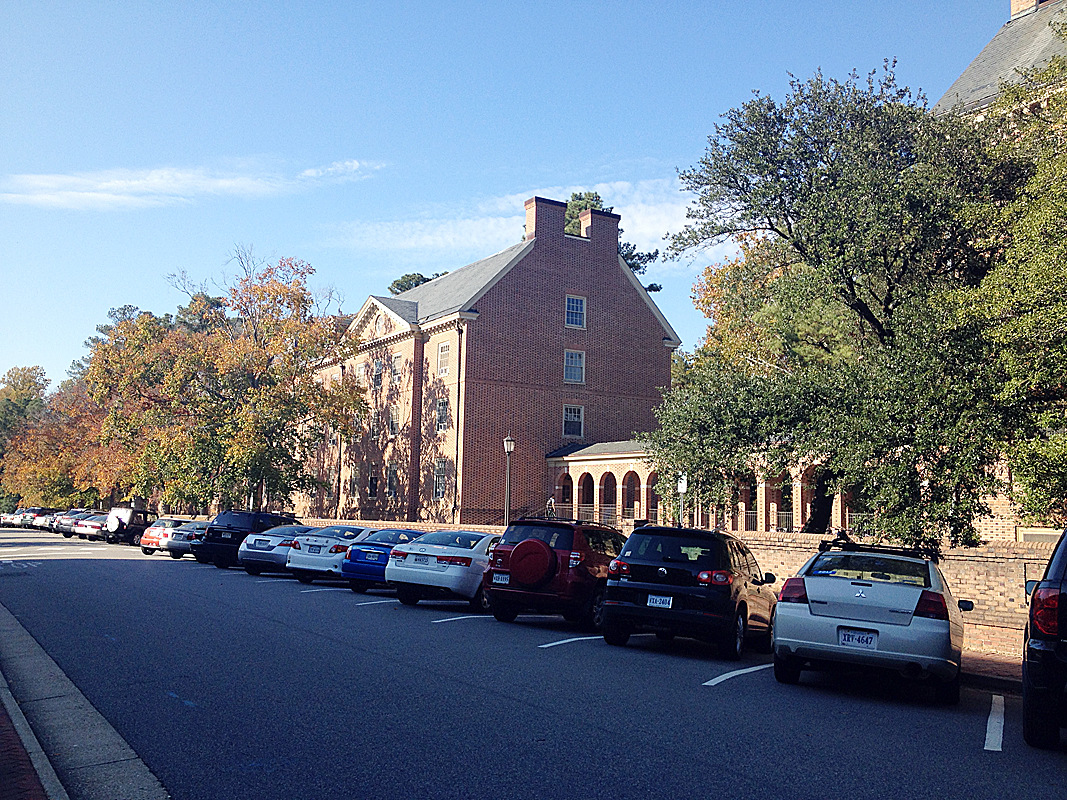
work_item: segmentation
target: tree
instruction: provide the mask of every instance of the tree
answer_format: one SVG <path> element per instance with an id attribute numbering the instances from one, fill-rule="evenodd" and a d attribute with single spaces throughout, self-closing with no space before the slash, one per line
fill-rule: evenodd
<path id="1" fill-rule="evenodd" d="M 12 367 L 0 380 L 0 509 L 13 512 L 21 496 L 6 475 L 6 453 L 11 440 L 43 409 L 45 393 L 49 382 L 40 366 L 27 367 Z"/>
<path id="2" fill-rule="evenodd" d="M 445 272 L 436 273 L 429 278 L 419 273 L 408 273 L 393 281 L 388 288 L 392 295 L 397 295 L 449 273 Z"/>
<path id="3" fill-rule="evenodd" d="M 581 193 L 573 192 L 565 210 L 565 234 L 581 235 L 581 229 L 579 216 L 581 212 L 588 209 L 612 212 L 613 208 L 604 206 L 602 199 L 597 192 L 589 191 Z M 659 256 L 659 249 L 649 253 L 639 252 L 634 244 L 622 240 L 623 229 L 619 228 L 619 254 L 635 274 L 643 274 L 649 264 L 654 263 Z M 651 283 L 645 287 L 646 291 L 655 292 L 662 290 L 662 285 Z"/>
<path id="4" fill-rule="evenodd" d="M 874 533 L 901 541 L 928 545 L 977 543 L 973 520 L 985 511 L 981 497 L 996 486 L 991 467 L 1015 420 L 1012 410 L 989 402 L 1000 376 L 987 346 L 975 346 L 976 329 L 945 314 L 952 291 L 972 290 L 1000 257 L 1001 247 L 988 235 L 1000 202 L 1009 202 L 1019 186 L 1019 172 L 1000 169 L 973 123 L 929 115 L 922 98 L 897 85 L 890 64 L 879 77 L 795 81 L 782 104 L 761 96 L 726 114 L 698 167 L 682 172 L 683 183 L 699 197 L 687 213 L 691 223 L 671 240 L 671 254 L 681 255 L 733 237 L 739 244 L 740 256 L 708 269 L 696 289 L 695 301 L 714 322 L 682 385 L 669 392 L 657 414 L 662 428 L 649 437 L 660 472 L 686 471 L 692 488 L 708 502 L 729 502 L 737 481 L 754 472 L 767 476 L 792 468 L 813 468 L 816 488 L 812 529 L 826 529 L 830 491 L 851 491 L 853 510 L 874 512 Z"/>

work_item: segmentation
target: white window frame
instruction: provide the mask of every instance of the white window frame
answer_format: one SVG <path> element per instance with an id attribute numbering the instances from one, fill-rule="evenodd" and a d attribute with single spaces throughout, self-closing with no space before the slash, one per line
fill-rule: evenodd
<path id="1" fill-rule="evenodd" d="M 399 495 L 399 480 L 397 467 L 393 464 L 387 464 L 386 469 L 386 496 L 393 497 Z"/>
<path id="2" fill-rule="evenodd" d="M 374 408 L 371 413 L 369 421 L 369 432 L 373 435 L 377 436 L 380 432 L 380 411 Z"/>
<path id="3" fill-rule="evenodd" d="M 433 492 L 433 499 L 436 500 L 444 499 L 447 494 L 447 477 L 448 463 L 447 459 L 440 458 L 435 461 Z"/>
<path id="4" fill-rule="evenodd" d="M 450 373 L 450 342 L 442 342 L 438 344 L 437 361 L 437 375 L 440 377 L 447 377 Z"/>
<path id="5" fill-rule="evenodd" d="M 447 397 L 436 400 L 435 411 L 436 416 L 435 421 L 435 430 L 439 432 L 447 430 L 449 414 L 449 401 Z"/>
<path id="6" fill-rule="evenodd" d="M 394 404 L 389 406 L 388 417 L 388 427 L 390 437 L 396 437 L 400 431 L 400 411 L 398 406 Z"/>
<path id="7" fill-rule="evenodd" d="M 373 376 L 372 380 L 373 388 L 378 389 L 382 387 L 383 380 L 382 375 L 384 367 L 382 359 L 374 359 L 373 368 Z"/>
<path id="8" fill-rule="evenodd" d="M 585 351 L 569 350 L 565 350 L 564 367 L 564 382 L 571 384 L 585 384 L 585 379 L 586 355 Z M 580 373 L 576 379 L 568 375 L 569 370 L 577 369 Z M 569 363 L 572 359 L 578 362 L 577 364 Z"/>
<path id="9" fill-rule="evenodd" d="M 584 438 L 584 406 L 565 404 L 563 407 L 563 438 Z M 568 421 L 572 422 L 576 421 L 567 419 L 568 410 L 572 410 L 577 408 L 578 416 L 577 421 L 580 427 L 579 434 L 567 433 L 567 425 Z"/>
<path id="10" fill-rule="evenodd" d="M 586 329 L 587 301 L 585 297 L 574 295 L 566 295 L 565 302 L 565 313 L 564 317 L 565 327 L 576 329 Z M 580 324 L 573 323 L 568 320 L 571 313 L 570 305 L 572 300 L 579 301 L 581 305 L 581 310 L 572 313 L 580 314 L 581 320 Z"/>
<path id="11" fill-rule="evenodd" d="M 401 375 L 403 368 L 403 356 L 399 354 L 392 355 L 391 364 L 392 383 L 397 386 L 401 381 Z"/>

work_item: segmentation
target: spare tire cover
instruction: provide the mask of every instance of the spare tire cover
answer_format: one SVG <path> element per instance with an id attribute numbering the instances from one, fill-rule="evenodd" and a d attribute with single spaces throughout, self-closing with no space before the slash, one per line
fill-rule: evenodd
<path id="1" fill-rule="evenodd" d="M 518 543 L 513 549 L 510 560 L 510 573 L 512 582 L 526 588 L 537 588 L 550 581 L 555 574 L 557 563 L 556 554 L 547 543 L 539 539 L 530 538 Z"/>
<path id="2" fill-rule="evenodd" d="M 110 516 L 106 522 L 106 528 L 109 532 L 114 533 L 118 532 L 124 525 L 123 521 L 118 517 Z"/>

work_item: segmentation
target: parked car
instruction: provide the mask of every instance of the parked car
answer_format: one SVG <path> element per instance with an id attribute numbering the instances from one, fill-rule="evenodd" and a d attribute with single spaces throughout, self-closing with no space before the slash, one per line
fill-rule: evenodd
<path id="1" fill-rule="evenodd" d="M 1040 581 L 1027 581 L 1026 586 L 1029 603 L 1028 623 L 1025 630 L 1022 668 L 1023 736 L 1028 745 L 1048 750 L 1060 744 L 1060 728 L 1067 726 L 1067 594 L 1067 529 L 1058 540 Z"/>
<path id="2" fill-rule="evenodd" d="M 960 694 L 959 680 L 964 629 L 961 611 L 974 610 L 972 601 L 955 600 L 933 554 L 913 549 L 857 544 L 841 538 L 821 543 L 818 551 L 795 576 L 786 580 L 779 595 L 773 632 L 774 674 L 780 683 L 797 684 L 803 668 L 842 664 L 898 671 L 906 677 L 933 680 L 936 700 L 948 704 L 958 703 Z"/>
<path id="3" fill-rule="evenodd" d="M 98 513 L 86 509 L 78 508 L 71 508 L 66 512 L 58 515 L 53 519 L 52 528 L 53 532 L 61 534 L 69 539 L 73 534 L 73 527 L 74 519 L 82 515 L 92 515 Z"/>
<path id="4" fill-rule="evenodd" d="M 282 525 L 245 538 L 239 546 L 237 556 L 239 564 L 249 575 L 258 575 L 264 572 L 273 572 L 288 573 L 287 560 L 295 536 L 313 530 L 313 526 L 301 525 Z"/>
<path id="5" fill-rule="evenodd" d="M 105 541 L 112 543 L 123 542 L 135 546 L 139 546 L 142 534 L 156 519 L 157 515 L 147 510 L 124 507 L 114 507 L 108 512 L 105 527 Z"/>
<path id="6" fill-rule="evenodd" d="M 372 585 L 385 583 L 385 571 L 389 558 L 389 554 L 394 546 L 408 543 L 423 535 L 422 531 L 392 528 L 375 531 L 361 541 L 348 547 L 341 565 L 342 576 L 349 581 L 350 588 L 355 592 L 366 592 Z"/>
<path id="7" fill-rule="evenodd" d="M 142 552 L 146 555 L 151 555 L 158 550 L 162 550 L 173 531 L 185 524 L 186 520 L 174 518 L 163 518 L 158 518 L 142 533 L 139 543 Z"/>
<path id="8" fill-rule="evenodd" d="M 301 583 L 310 584 L 317 578 L 324 579 L 342 579 L 341 565 L 351 545 L 366 538 L 375 530 L 360 526 L 334 525 L 308 531 L 295 537 L 289 550 L 286 566 L 297 578 Z"/>
<path id="9" fill-rule="evenodd" d="M 104 540 L 106 533 L 106 524 L 109 517 L 105 514 L 96 514 L 83 517 L 75 521 L 73 528 L 72 533 L 82 539 L 95 540 Z"/>
<path id="10" fill-rule="evenodd" d="M 238 565 L 237 553 L 241 543 L 249 533 L 260 533 L 280 525 L 290 525 L 299 523 L 295 516 L 255 511 L 225 511 L 218 514 L 208 526 L 201 541 L 191 542 L 191 550 L 199 563 L 213 563 L 216 567 L 225 568 Z"/>
<path id="11" fill-rule="evenodd" d="M 62 513 L 62 509 L 46 508 L 40 508 L 29 521 L 30 526 L 38 529 L 51 530 L 51 524 L 54 518 L 57 514 Z"/>
<path id="12" fill-rule="evenodd" d="M 569 621 L 578 622 L 588 629 L 599 631 L 603 622 L 603 605 L 610 562 L 620 554 L 626 538 L 613 528 L 588 521 L 570 521 L 554 519 L 522 518 L 509 526 L 494 549 L 490 566 L 484 575 L 483 586 L 495 618 L 504 622 L 514 621 L 520 612 L 528 609 L 541 613 L 560 613 Z"/>
<path id="13" fill-rule="evenodd" d="M 16 511 L 12 519 L 12 526 L 15 527 L 27 528 L 32 526 L 32 522 L 36 515 L 44 509 L 41 507 L 27 507 Z"/>
<path id="14" fill-rule="evenodd" d="M 180 559 L 186 554 L 192 553 L 192 542 L 201 540 L 210 520 L 188 522 L 179 527 L 172 530 L 169 537 L 161 543 L 161 547 L 174 559 Z"/>
<path id="15" fill-rule="evenodd" d="M 748 547 L 736 537 L 718 530 L 710 530 L 648 526 L 636 529 L 627 540 L 619 557 L 609 563 L 602 632 L 608 644 L 624 646 L 634 631 L 651 630 L 664 640 L 680 635 L 716 643 L 722 655 L 729 660 L 740 660 L 747 640 L 753 640 L 765 652 L 770 652 L 773 613 L 775 607 L 774 574 L 762 572 Z"/>
<path id="16" fill-rule="evenodd" d="M 500 536 L 474 531 L 450 530 L 427 533 L 405 545 L 398 545 L 393 548 L 384 573 L 387 584 L 395 587 L 399 601 L 407 605 L 416 605 L 421 599 L 456 597 L 466 600 L 475 612 L 488 612 L 489 602 L 483 588 L 483 577 L 489 562 L 488 550 L 500 540 Z"/>

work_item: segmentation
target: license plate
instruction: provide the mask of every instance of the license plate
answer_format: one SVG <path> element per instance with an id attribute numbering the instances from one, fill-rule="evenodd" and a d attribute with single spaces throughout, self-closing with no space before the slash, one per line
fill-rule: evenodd
<path id="1" fill-rule="evenodd" d="M 650 607 L 671 608 L 673 598 L 670 596 L 664 596 L 648 595 L 647 605 Z"/>
<path id="2" fill-rule="evenodd" d="M 366 561 L 379 561 L 380 552 L 364 552 L 364 557 Z"/>
<path id="3" fill-rule="evenodd" d="M 269 540 L 261 539 L 256 539 L 255 542 L 255 546 L 261 548 L 265 548 L 269 546 Z"/>
<path id="4" fill-rule="evenodd" d="M 493 584 L 502 585 L 508 585 L 509 583 L 510 575 L 508 574 L 494 573 L 492 580 Z"/>
<path id="5" fill-rule="evenodd" d="M 877 649 L 877 640 L 878 636 L 877 632 L 850 629 L 846 628 L 839 628 L 839 644 L 842 646 L 856 647 L 866 649 Z"/>
<path id="6" fill-rule="evenodd" d="M 232 534 L 229 532 L 222 532 L 221 534 L 221 538 L 224 539 L 230 539 Z"/>
<path id="7" fill-rule="evenodd" d="M 309 545 L 309 553 L 314 554 L 318 554 L 321 550 L 321 546 L 317 545 Z"/>
<path id="8" fill-rule="evenodd" d="M 429 564 L 429 557 L 424 555 L 415 555 L 414 558 L 414 563 L 419 564 Z"/>

